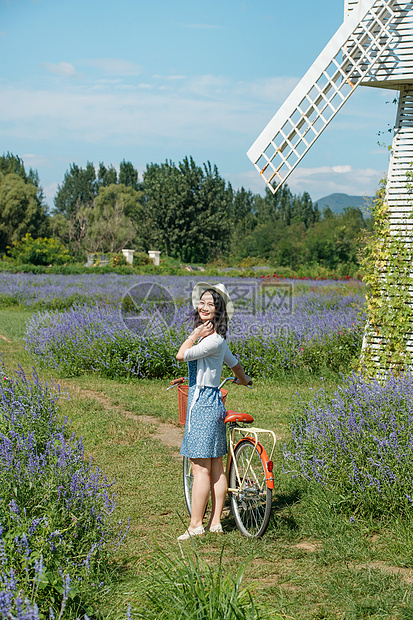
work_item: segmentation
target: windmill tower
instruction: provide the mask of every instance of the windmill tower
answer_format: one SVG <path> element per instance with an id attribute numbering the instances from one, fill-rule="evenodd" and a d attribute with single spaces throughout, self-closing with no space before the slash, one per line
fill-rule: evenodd
<path id="1" fill-rule="evenodd" d="M 408 219 L 412 209 L 413 195 L 409 187 L 407 173 L 412 171 L 413 153 L 413 0 L 345 0 L 345 18 L 343 23 L 290 95 L 248 151 L 248 156 L 272 192 L 276 193 L 330 122 L 359 85 L 399 90 L 399 100 L 386 188 L 386 201 L 389 207 L 390 232 L 396 236 L 407 229 L 411 240 L 413 236 L 413 219 Z M 380 347 L 380 339 L 373 339 L 373 346 Z M 413 344 L 410 333 L 409 349 Z"/>

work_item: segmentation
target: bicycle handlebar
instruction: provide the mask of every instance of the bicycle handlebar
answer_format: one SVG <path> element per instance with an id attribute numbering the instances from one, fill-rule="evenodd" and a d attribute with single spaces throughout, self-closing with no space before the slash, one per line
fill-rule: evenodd
<path id="1" fill-rule="evenodd" d="M 186 380 L 187 380 L 187 377 L 181 377 L 170 381 L 170 387 L 167 388 L 167 390 L 169 390 L 181 384 Z"/>
<path id="2" fill-rule="evenodd" d="M 243 385 L 239 383 L 236 377 L 232 376 L 231 377 L 227 377 L 223 379 L 223 380 L 219 386 L 219 388 L 220 390 L 227 381 L 231 381 L 236 384 L 239 385 Z M 245 386 L 246 387 L 250 387 L 248 388 L 252 389 L 252 380 L 250 383 Z"/>
<path id="3" fill-rule="evenodd" d="M 184 382 L 186 378 L 185 377 L 181 377 L 176 379 L 175 379 L 170 382 L 172 387 L 176 385 L 180 384 Z"/>
<path id="4" fill-rule="evenodd" d="M 186 380 L 189 378 L 185 377 L 181 377 L 170 381 L 170 386 L 166 389 L 169 390 L 181 384 Z M 233 376 L 232 376 L 222 379 L 224 380 L 220 383 L 219 388 L 220 389 L 224 386 L 226 382 L 230 381 L 239 385 L 241 385 L 242 384 L 238 383 L 237 378 Z M 251 383 L 245 386 L 251 389 L 252 389 Z"/>

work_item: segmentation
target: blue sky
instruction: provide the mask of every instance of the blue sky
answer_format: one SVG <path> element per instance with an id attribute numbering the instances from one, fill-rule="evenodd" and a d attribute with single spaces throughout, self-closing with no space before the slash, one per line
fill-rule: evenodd
<path id="1" fill-rule="evenodd" d="M 279 0 L 115 0 L 0 0 L 0 46 L 2 59 L 0 77 L 0 152 L 10 151 L 22 157 L 26 166 L 37 169 L 49 205 L 71 162 L 84 166 L 88 162 L 119 165 L 122 158 L 132 162 L 142 176 L 148 162 L 178 161 L 191 154 L 198 165 L 209 160 L 232 185 L 264 193 L 264 185 L 245 153 L 343 21 L 343 1 L 327 0 L 286 2 Z M 393 91 L 359 87 L 287 181 L 294 194 L 309 191 L 313 200 L 334 192 L 372 195 L 388 166 L 388 150 L 377 142 L 389 144 L 396 111 Z"/>

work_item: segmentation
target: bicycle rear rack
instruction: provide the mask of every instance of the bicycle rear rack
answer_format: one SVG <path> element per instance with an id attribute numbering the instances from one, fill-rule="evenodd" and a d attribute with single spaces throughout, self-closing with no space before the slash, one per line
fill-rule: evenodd
<path id="1" fill-rule="evenodd" d="M 234 448 L 241 439 L 248 439 L 254 447 L 256 447 L 263 459 L 267 470 L 267 463 L 272 460 L 276 443 L 276 436 L 274 432 L 270 430 L 252 427 L 252 428 L 233 426 L 230 430 L 231 435 L 230 446 L 230 457 L 234 464 L 239 488 L 228 488 L 229 492 L 237 495 L 245 485 L 247 475 L 250 470 L 254 452 L 251 453 L 243 478 L 241 478 L 236 461 L 234 457 Z M 259 435 L 271 436 L 272 443 L 269 455 L 263 445 L 258 439 Z M 266 485 L 273 489 L 273 484 L 272 468 L 265 473 Z M 241 437 L 236 438 L 237 432 Z M 258 478 L 254 481 L 259 484 Z"/>
<path id="2" fill-rule="evenodd" d="M 238 443 L 239 439 L 236 442 L 235 437 L 235 433 L 238 433 L 242 436 L 239 438 L 249 437 L 253 437 L 255 445 L 262 443 L 258 438 L 259 434 L 264 435 L 270 436 L 272 443 L 270 453 L 267 452 L 268 458 L 271 461 L 275 449 L 276 441 L 276 436 L 274 432 L 270 430 L 252 427 L 240 427 L 236 426 L 231 430 L 232 434 L 232 443 L 234 444 Z"/>

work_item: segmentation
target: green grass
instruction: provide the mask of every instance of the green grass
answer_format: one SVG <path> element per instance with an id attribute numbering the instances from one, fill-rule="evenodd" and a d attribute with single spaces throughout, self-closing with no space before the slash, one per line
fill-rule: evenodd
<path id="1" fill-rule="evenodd" d="M 230 516 L 224 519 L 225 536 L 221 538 L 208 535 L 194 542 L 199 561 L 216 575 L 220 568 L 235 581 L 240 568 L 245 572 L 241 588 L 248 588 L 264 619 L 293 618 L 297 620 L 352 620 L 371 619 L 413 620 L 413 523 L 394 520 L 370 521 L 356 517 L 354 523 L 334 509 L 328 510 L 316 496 L 308 494 L 302 482 L 282 473 L 282 444 L 288 440 L 291 412 L 297 391 L 306 399 L 322 386 L 332 391 L 339 381 L 334 375 L 324 377 L 298 376 L 278 382 L 257 382 L 252 390 L 231 386 L 227 407 L 252 413 L 257 426 L 272 428 L 280 438 L 275 460 L 276 484 L 273 503 L 274 511 L 267 533 L 261 541 L 241 538 Z M 130 531 L 112 564 L 114 578 L 111 592 L 102 596 L 100 609 L 104 618 L 116 620 L 125 618 L 128 604 L 132 605 L 132 614 L 144 613 L 149 604 L 147 596 L 155 587 L 165 559 L 182 568 L 183 557 L 176 539 L 188 522 L 182 491 L 180 450 L 169 446 L 156 437 L 157 420 L 177 422 L 177 396 L 174 390 L 166 392 L 167 382 L 134 380 L 120 382 L 86 375 L 72 379 L 62 379 L 58 382 L 69 391 L 70 399 L 61 400 L 61 410 L 72 422 L 72 429 L 82 436 L 86 451 L 111 479 L 115 477 L 119 519 L 130 520 Z M 12 342 L 0 341 L 0 349 L 10 372 L 19 363 L 28 370 L 32 363 L 23 346 L 24 321 L 31 315 L 27 312 L 1 311 L 0 316 L 0 333 Z M 154 416 L 154 425 L 142 420 L 141 415 Z M 53 377 L 49 371 L 40 373 L 47 381 Z"/>
<path id="2" fill-rule="evenodd" d="M 17 310 L 2 310 L 0 313 L 0 334 L 4 335 L 10 340 L 14 339 L 17 343 L 21 344 L 24 334 L 26 321 L 32 316 L 32 312 L 27 310 L 15 311 Z"/>

